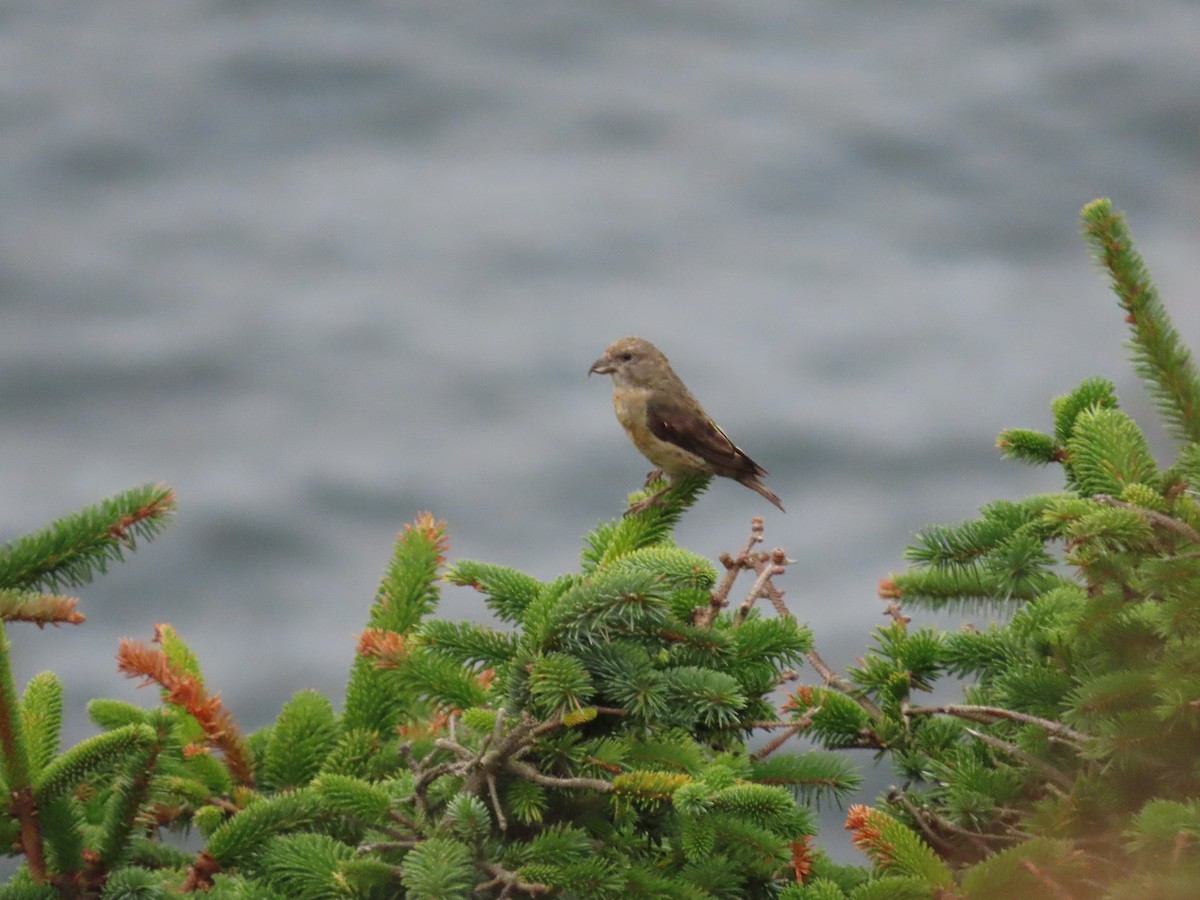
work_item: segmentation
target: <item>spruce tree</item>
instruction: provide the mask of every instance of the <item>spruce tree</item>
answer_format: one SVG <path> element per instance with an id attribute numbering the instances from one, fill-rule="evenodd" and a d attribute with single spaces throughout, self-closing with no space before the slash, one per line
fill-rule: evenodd
<path id="1" fill-rule="evenodd" d="M 7 710 L 21 713 L 5 747 L 6 779 L 15 801 L 1 823 L 26 860 L 0 897 L 156 897 L 198 891 L 217 897 L 608 897 L 766 898 L 810 868 L 815 825 L 807 803 L 844 796 L 860 782 L 849 759 L 823 751 L 789 753 L 783 744 L 800 729 L 775 709 L 774 692 L 811 650 L 811 633 L 791 616 L 774 581 L 786 568 L 782 551 L 764 551 L 761 519 L 738 555 L 723 557 L 724 576 L 707 560 L 674 544 L 671 529 L 708 482 L 694 477 L 676 482 L 660 504 L 598 526 L 586 537 L 580 570 L 545 583 L 512 568 L 467 560 L 446 566 L 446 525 L 424 514 L 399 535 L 359 641 L 342 712 L 314 691 L 299 690 L 272 723 L 247 737 L 205 681 L 198 661 L 172 626 L 158 624 L 152 641 L 123 640 L 117 654 L 119 671 L 158 686 L 162 703 L 150 710 L 103 698 L 88 705 L 100 733 L 61 753 L 57 746 L 63 690 L 51 674 L 39 675 Z M 8 546 L 14 617 L 75 622 L 73 599 L 31 593 L 33 584 L 84 578 L 138 534 L 149 534 L 171 503 L 169 493 L 158 489 L 125 497 Z M 497 623 L 451 622 L 434 616 L 444 581 L 480 590 Z M 192 855 L 161 841 L 167 832 L 191 829 L 203 835 L 204 847 Z M 745 598 L 731 605 L 730 593 L 742 573 L 753 579 Z"/>
<path id="2" fill-rule="evenodd" d="M 779 898 L 785 900 L 944 898 L 1193 898 L 1200 885 L 1200 544 L 1200 375 L 1167 315 L 1119 215 L 1102 199 L 1083 209 L 1084 232 L 1130 323 L 1132 358 L 1179 447 L 1164 467 L 1106 379 L 1091 378 L 1052 402 L 1045 430 L 1006 429 L 996 442 L 1003 457 L 1061 470 L 1061 491 L 987 503 L 972 522 L 924 528 L 908 551 L 911 568 L 880 583 L 889 620 L 859 663 L 843 677 L 825 664 L 776 583 L 790 564 L 782 549 L 765 550 L 761 519 L 740 550 L 713 563 L 673 542 L 673 526 L 708 483 L 704 477 L 678 479 L 658 504 L 598 525 L 585 539 L 579 569 L 546 582 L 511 567 L 462 559 L 449 565 L 447 527 L 427 513 L 402 530 L 365 619 L 342 706 L 301 688 L 268 726 L 245 736 L 180 634 L 161 623 L 150 642 L 123 640 L 117 667 L 160 688 L 154 708 L 97 698 L 87 708 L 100 733 L 62 750 L 63 684 L 48 671 L 15 688 L 4 623 L 82 624 L 77 600 L 58 591 L 84 582 L 160 528 L 175 508 L 172 492 L 158 485 L 129 491 L 11 542 L 0 551 L 0 774 L 9 801 L 0 814 L 0 837 L 23 862 L 0 898 L 157 898 L 201 891 L 219 898 Z M 815 847 L 812 805 L 846 797 L 861 781 L 845 748 L 867 748 L 894 766 L 898 783 L 873 805 L 851 805 L 846 825 L 869 866 L 838 865 Z M 436 615 L 444 583 L 479 590 L 493 622 L 451 622 Z M 911 609 L 985 613 L 1000 623 L 945 632 L 911 623 Z M 950 677 L 963 685 L 961 703 L 921 700 Z M 175 831 L 198 835 L 203 847 L 185 852 L 162 838 Z M 795 753 L 798 735 L 828 748 Z M 795 684 L 806 662 L 820 682 Z"/>
<path id="3" fill-rule="evenodd" d="M 1063 491 L 986 504 L 978 518 L 958 525 L 926 527 L 907 553 L 912 568 L 880 584 L 893 621 L 876 632 L 876 647 L 855 670 L 838 708 L 853 714 L 836 717 L 829 688 L 797 692 L 796 712 L 816 710 L 809 730 L 832 746 L 869 746 L 890 757 L 901 780 L 875 808 L 854 807 L 846 825 L 881 875 L 902 879 L 913 897 L 1184 898 L 1200 895 L 1200 543 L 1200 377 L 1132 243 L 1123 219 L 1106 200 L 1096 200 L 1082 210 L 1083 232 L 1127 316 L 1133 361 L 1177 443 L 1175 460 L 1161 467 L 1139 425 L 1121 408 L 1111 381 L 1090 377 L 1051 404 L 1050 429 L 1005 429 L 996 442 L 1003 457 L 1062 470 Z M 914 627 L 902 607 L 988 614 L 1002 623 L 948 633 Z M 948 675 L 966 683 L 963 702 L 933 704 L 919 697 Z M 865 890 L 836 891 L 818 879 L 785 895 L 792 898 L 876 896 Z M 848 700 L 865 694 L 880 710 L 870 717 Z"/>

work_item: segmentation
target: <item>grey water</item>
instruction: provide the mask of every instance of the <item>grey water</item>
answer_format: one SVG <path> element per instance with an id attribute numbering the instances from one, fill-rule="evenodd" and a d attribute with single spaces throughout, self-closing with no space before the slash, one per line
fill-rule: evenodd
<path id="1" fill-rule="evenodd" d="M 605 381 L 584 374 L 609 340 L 633 333 L 655 340 L 729 435 L 767 468 L 787 515 L 732 482 L 716 483 L 681 523 L 679 541 L 712 558 L 743 543 L 751 515 L 765 516 L 768 542 L 796 560 L 779 584 L 831 663 L 844 669 L 884 621 L 876 589 L 922 524 L 967 518 L 985 501 L 1059 487 L 1058 473 L 1000 461 L 991 443 L 1003 426 L 1047 427 L 1049 400 L 1091 374 L 1112 377 L 1133 414 L 1152 423 L 1153 408 L 1125 360 L 1122 316 L 1078 237 L 1078 208 L 1104 194 L 1125 211 L 1181 333 L 1200 346 L 1200 306 L 1195 299 L 1200 222 L 1200 13 L 1192 2 L 1121 0 L 869 3 L 721 2 L 201 2 L 169 4 L 11 0 L 0 22 L 0 540 L 132 485 L 164 480 L 179 492 L 179 517 L 163 535 L 80 591 L 86 625 L 54 629 L 10 628 L 19 681 L 50 668 L 66 681 L 68 742 L 91 732 L 82 706 L 95 695 L 156 701 L 116 674 L 113 658 L 120 636 L 150 639 L 155 621 L 171 621 L 198 654 L 207 677 L 248 731 L 267 723 L 295 690 L 312 686 L 340 701 L 355 642 L 398 529 L 424 509 L 448 520 L 452 558 L 484 558 L 549 578 L 577 566 L 583 534 L 620 511 L 648 468 L 614 422 Z M 479 597 L 447 587 L 440 614 L 483 619 Z"/>

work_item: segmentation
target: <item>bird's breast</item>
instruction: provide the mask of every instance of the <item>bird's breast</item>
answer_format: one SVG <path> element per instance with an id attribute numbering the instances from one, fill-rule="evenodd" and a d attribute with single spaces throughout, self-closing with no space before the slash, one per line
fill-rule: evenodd
<path id="1" fill-rule="evenodd" d="M 631 432 L 636 427 L 645 428 L 647 409 L 650 392 L 645 389 L 620 386 L 614 388 L 612 399 L 617 419 L 626 430 Z"/>

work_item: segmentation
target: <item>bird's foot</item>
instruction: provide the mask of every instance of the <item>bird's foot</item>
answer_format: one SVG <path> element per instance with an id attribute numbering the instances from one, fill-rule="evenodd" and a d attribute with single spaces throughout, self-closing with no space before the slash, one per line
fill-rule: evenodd
<path id="1" fill-rule="evenodd" d="M 643 499 L 635 502 L 630 505 L 623 515 L 627 517 L 637 512 L 643 511 L 651 506 L 660 506 L 664 505 L 663 497 L 668 489 L 665 488 Z"/>
<path id="2" fill-rule="evenodd" d="M 652 484 L 663 479 L 665 474 L 663 469 L 657 468 L 647 473 L 643 486 L 648 487 Z"/>

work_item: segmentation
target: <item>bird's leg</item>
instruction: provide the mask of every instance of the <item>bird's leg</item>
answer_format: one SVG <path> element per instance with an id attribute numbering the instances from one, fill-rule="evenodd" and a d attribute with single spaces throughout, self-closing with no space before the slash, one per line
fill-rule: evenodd
<path id="1" fill-rule="evenodd" d="M 662 468 L 657 468 L 647 473 L 644 485 L 644 487 L 648 487 L 652 484 L 664 478 L 664 472 Z"/>
<path id="2" fill-rule="evenodd" d="M 630 505 L 624 514 L 626 517 L 632 514 L 643 510 L 651 506 L 659 506 L 664 505 L 663 498 L 673 485 L 674 481 L 672 476 L 667 475 L 667 485 L 649 496 Z M 665 476 L 661 469 L 651 473 L 647 480 L 647 486 Z"/>

